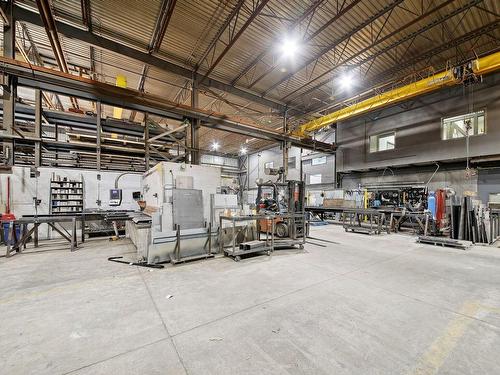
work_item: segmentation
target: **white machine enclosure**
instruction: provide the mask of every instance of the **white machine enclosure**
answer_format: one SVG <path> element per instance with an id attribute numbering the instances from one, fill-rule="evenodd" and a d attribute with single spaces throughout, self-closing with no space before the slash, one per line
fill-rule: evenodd
<path id="1" fill-rule="evenodd" d="M 161 232 L 174 230 L 173 213 L 173 189 L 191 189 L 202 190 L 203 194 L 203 214 L 205 222 L 210 222 L 210 196 L 217 193 L 217 189 L 222 185 L 221 169 L 218 167 L 184 164 L 169 162 L 161 162 L 144 174 L 142 183 L 144 199 L 149 212 L 156 211 L 159 215 L 152 215 L 157 218 L 153 220 L 153 232 Z"/>
<path id="2" fill-rule="evenodd" d="M 194 215 L 203 215 L 202 219 L 192 221 L 200 223 L 200 228 L 181 229 L 180 233 L 182 238 L 181 249 L 183 256 L 201 254 L 206 251 L 206 244 L 208 229 L 203 227 L 204 223 L 209 223 L 211 219 L 211 196 L 216 194 L 222 184 L 221 169 L 217 167 L 183 164 L 167 162 L 161 162 L 144 174 L 142 182 L 143 196 L 146 203 L 146 211 L 152 215 L 151 233 L 149 245 L 146 253 L 142 251 L 137 255 L 151 263 L 156 263 L 170 260 L 175 249 L 176 239 L 174 216 L 174 204 L 176 209 L 183 209 L 185 203 L 187 208 L 192 202 L 176 202 L 174 198 L 174 189 L 183 189 L 184 194 L 179 195 L 189 197 L 189 192 L 201 191 L 202 210 L 192 210 Z M 211 234 L 214 245 L 217 239 L 217 229 L 213 226 Z M 183 212 L 184 217 L 189 213 Z"/>

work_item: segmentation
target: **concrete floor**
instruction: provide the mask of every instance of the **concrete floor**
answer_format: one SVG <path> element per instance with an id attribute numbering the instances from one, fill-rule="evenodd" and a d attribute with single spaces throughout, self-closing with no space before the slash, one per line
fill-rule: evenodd
<path id="1" fill-rule="evenodd" d="M 500 248 L 478 247 L 466 251 L 416 244 L 413 237 L 395 234 L 376 236 L 346 233 L 338 226 L 314 228 L 312 235 L 333 241 L 325 247 L 309 244 L 304 251 L 286 251 L 245 259 L 238 263 L 225 257 L 156 270 L 108 262 L 108 256 L 132 253 L 134 247 L 127 242 L 89 241 L 79 251 L 72 253 L 63 250 L 17 255 L 10 259 L 0 258 L 0 374 L 357 374 L 500 374 Z"/>

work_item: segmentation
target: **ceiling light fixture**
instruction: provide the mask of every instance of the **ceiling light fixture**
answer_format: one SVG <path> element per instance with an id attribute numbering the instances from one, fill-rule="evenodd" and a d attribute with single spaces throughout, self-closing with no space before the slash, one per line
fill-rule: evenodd
<path id="1" fill-rule="evenodd" d="M 355 81 L 354 74 L 351 72 L 345 72 L 340 78 L 340 84 L 345 90 L 350 89 L 353 85 Z"/>
<path id="2" fill-rule="evenodd" d="M 213 141 L 212 146 L 211 144 L 211 149 L 212 151 L 216 151 L 218 150 L 220 146 L 218 142 L 217 141 Z"/>
<path id="3" fill-rule="evenodd" d="M 248 151 L 246 147 L 245 148 L 244 146 L 240 148 L 240 154 L 242 155 L 246 155 Z"/>
<path id="4" fill-rule="evenodd" d="M 300 48 L 300 47 L 299 43 L 297 39 L 292 37 L 287 37 L 283 39 L 280 49 L 284 57 L 291 58 L 295 56 L 298 52 Z"/>

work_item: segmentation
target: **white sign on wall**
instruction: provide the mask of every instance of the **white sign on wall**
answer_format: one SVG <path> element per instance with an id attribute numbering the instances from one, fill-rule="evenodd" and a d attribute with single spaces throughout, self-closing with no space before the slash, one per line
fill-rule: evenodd
<path id="1" fill-rule="evenodd" d="M 320 174 L 316 174 L 314 175 L 310 175 L 310 184 L 321 184 L 322 182 L 322 175 Z"/>
<path id="2" fill-rule="evenodd" d="M 317 165 L 326 164 L 327 159 L 326 156 L 322 156 L 322 157 L 313 158 L 312 161 L 312 165 Z"/>

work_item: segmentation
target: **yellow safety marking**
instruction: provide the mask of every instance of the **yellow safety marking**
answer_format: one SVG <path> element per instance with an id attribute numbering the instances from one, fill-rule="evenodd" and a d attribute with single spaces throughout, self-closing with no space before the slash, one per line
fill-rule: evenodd
<path id="1" fill-rule="evenodd" d="M 485 310 L 496 313 L 496 314 L 500 314 L 500 308 L 486 305 L 481 304 L 480 307 Z"/>
<path id="2" fill-rule="evenodd" d="M 410 373 L 413 375 L 429 375 L 436 374 L 444 362 L 447 357 L 453 350 L 466 331 L 468 327 L 474 320 L 470 318 L 475 316 L 482 307 L 478 302 L 466 302 L 460 311 L 460 315 L 451 321 L 446 328 L 444 334 L 436 339 L 431 345 L 427 352 L 424 354 L 415 370 Z"/>
<path id="3" fill-rule="evenodd" d="M 127 78 L 123 75 L 117 75 L 116 78 L 116 85 L 117 87 L 126 88 L 127 86 Z M 122 117 L 123 108 L 115 107 L 113 109 L 113 117 L 116 118 L 121 119 Z"/>

